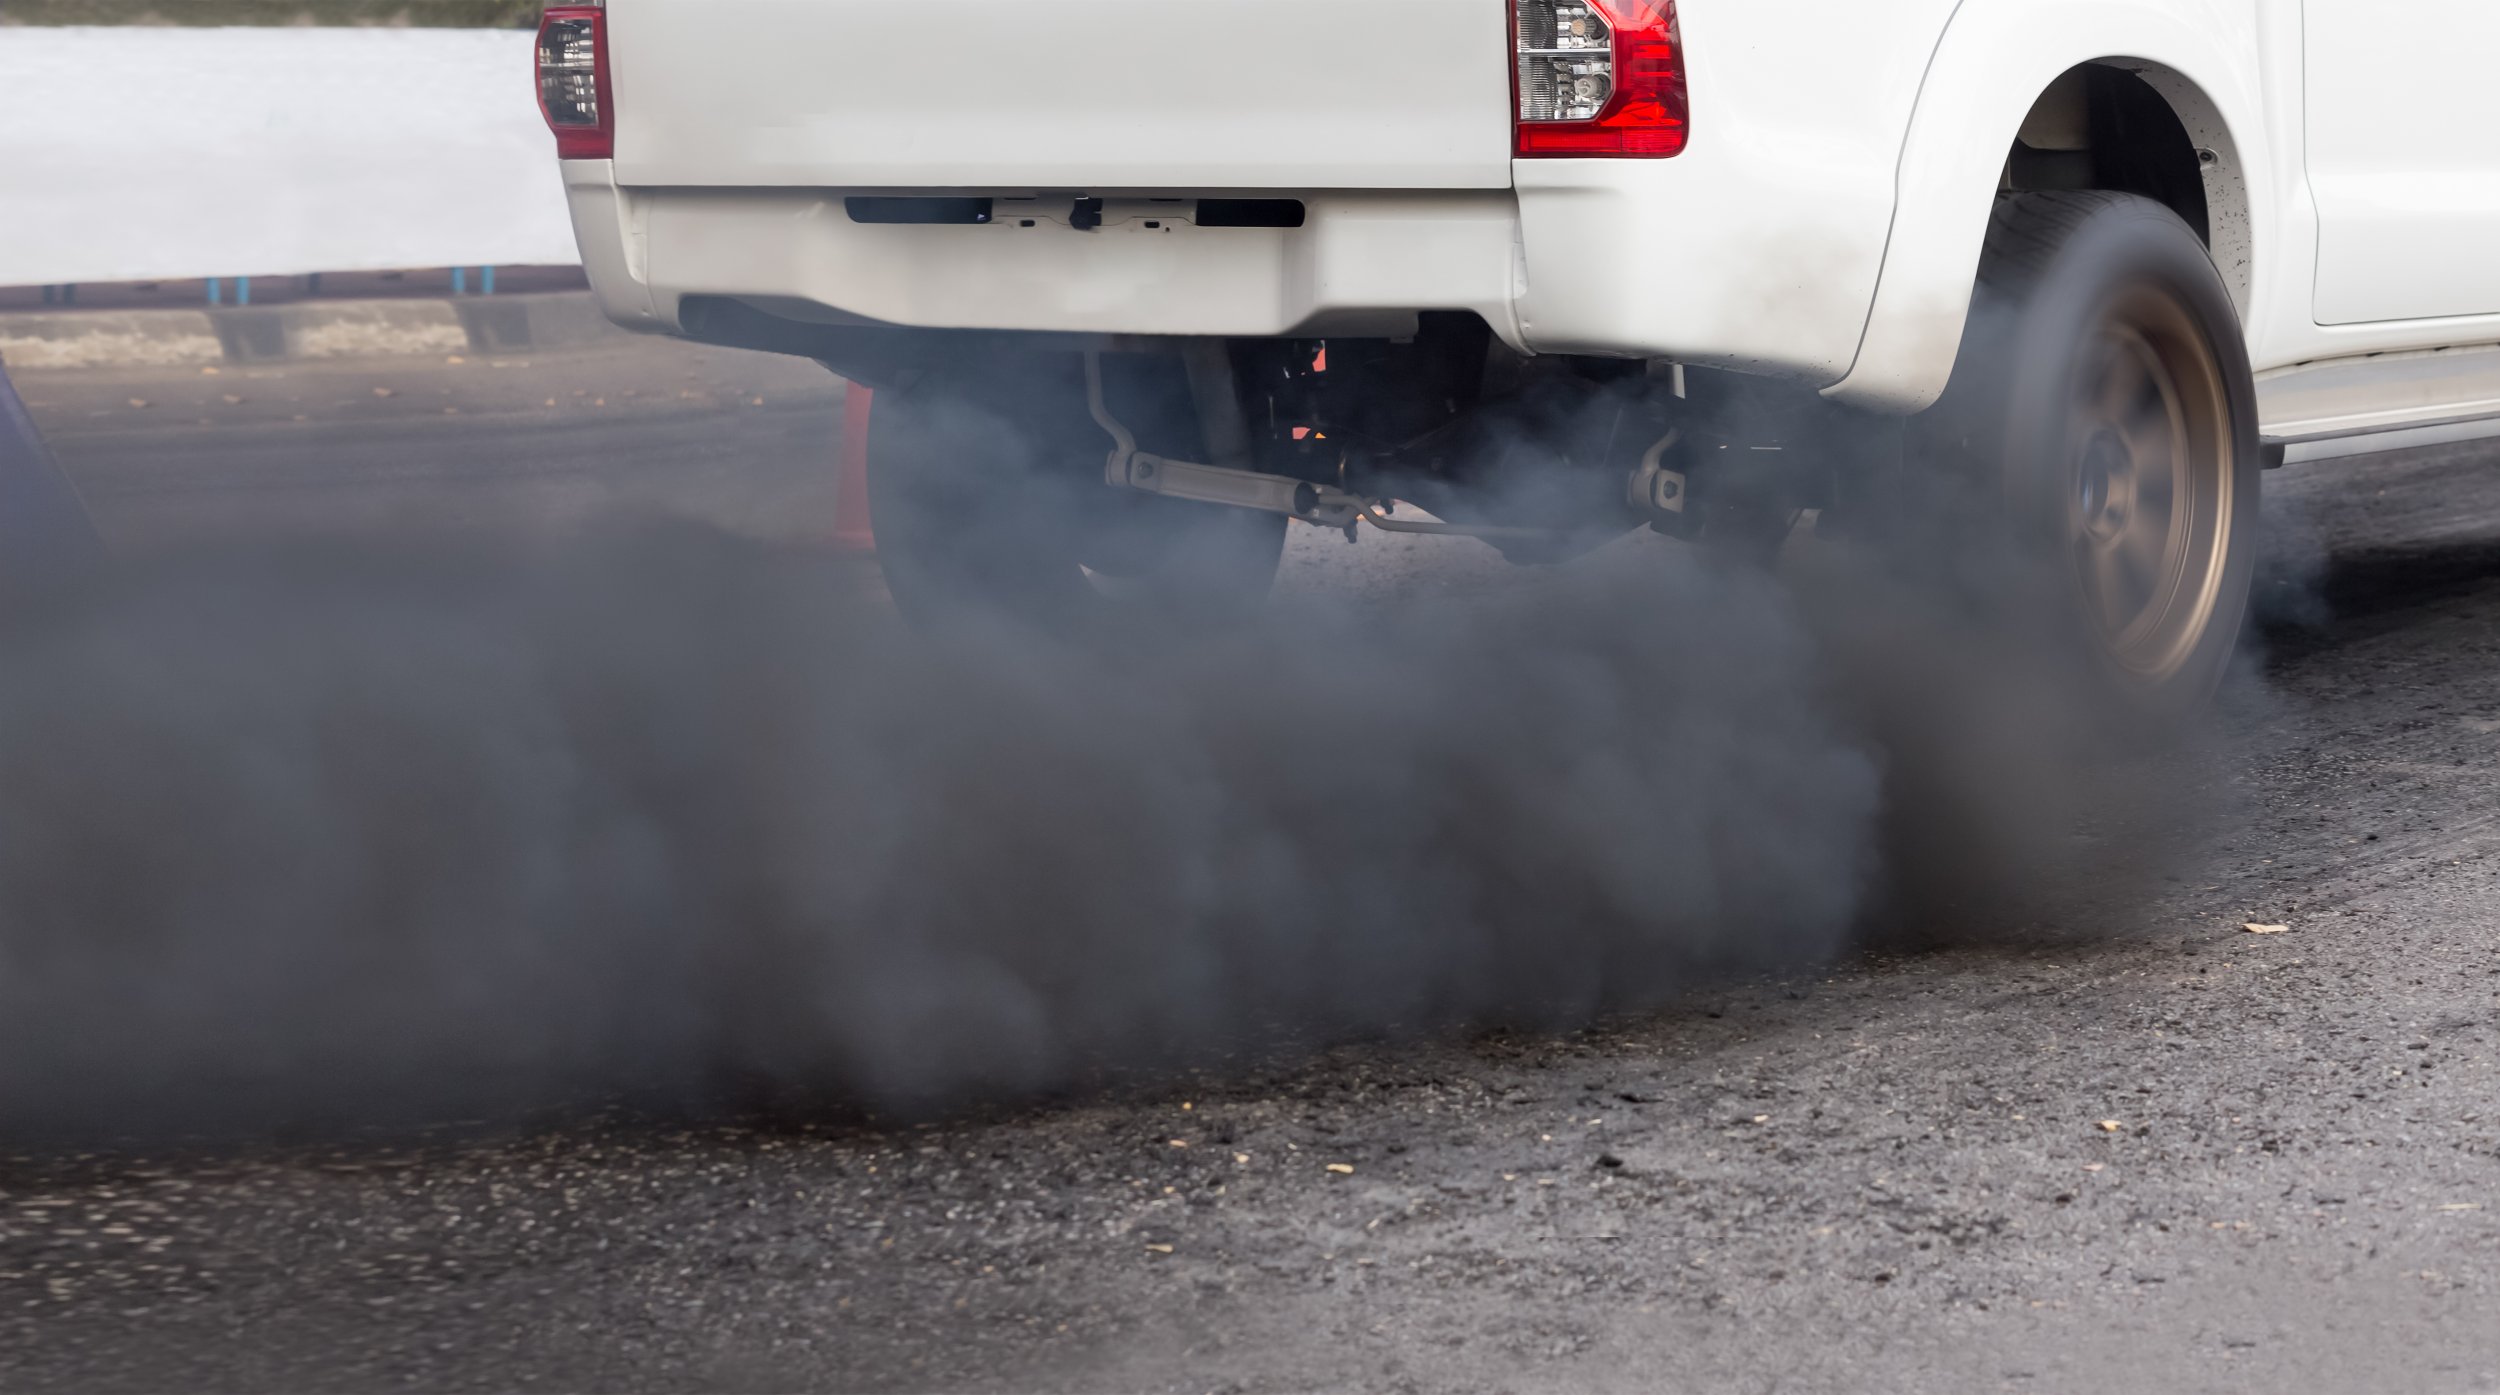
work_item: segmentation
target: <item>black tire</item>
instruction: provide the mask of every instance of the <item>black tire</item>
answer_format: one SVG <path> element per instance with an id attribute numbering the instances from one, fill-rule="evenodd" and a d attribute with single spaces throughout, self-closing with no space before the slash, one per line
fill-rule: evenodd
<path id="1" fill-rule="evenodd" d="M 1240 624 L 1254 614 L 1269 592 L 1281 558 L 1285 516 L 1225 508 L 1111 488 L 1101 475 L 1111 442 L 1085 412 L 1080 367 L 1054 362 L 1029 372 L 937 377 L 877 395 L 869 423 L 867 477 L 877 553 L 898 607 L 912 624 L 925 629 L 1003 622 L 1065 638 L 1168 636 Z M 1171 455 L 1204 459 L 1184 390 L 1155 392 L 1151 409 L 1121 407 L 1124 419 L 1143 436 L 1149 422 L 1165 437 L 1150 447 Z"/>
<path id="2" fill-rule="evenodd" d="M 2170 209 L 2143 197 L 2096 190 L 2001 195 L 1988 230 L 1974 304 L 1947 392 L 1907 433 L 1907 461 L 1933 515 L 1978 527 L 1951 540 L 1964 559 L 1986 555 L 1991 536 L 2029 567 L 2057 633 L 2124 717 L 2172 728 L 2202 709 L 2230 666 L 2246 612 L 2254 561 L 2261 462 L 2254 388 L 2238 313 L 2202 242 Z"/>

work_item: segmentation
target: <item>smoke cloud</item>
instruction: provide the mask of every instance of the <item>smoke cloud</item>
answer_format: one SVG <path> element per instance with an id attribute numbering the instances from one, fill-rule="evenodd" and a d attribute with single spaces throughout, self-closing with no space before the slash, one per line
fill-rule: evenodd
<path id="1" fill-rule="evenodd" d="M 1081 1086 L 1107 1067 L 1172 1069 L 1234 1051 L 1505 1024 L 1560 1029 L 1661 1001 L 1712 976 L 1825 961 L 1871 930 L 1916 934 L 2053 920 L 2065 887 L 2118 896 L 2176 840 L 2147 830 L 2187 806 L 2107 756 L 2090 714 L 1979 609 L 1932 605 L 1831 549 L 1779 580 L 1638 539 L 1500 594 L 1371 607 L 1283 602 L 1249 629 L 1140 653 L 1067 646 L 1008 629 L 915 638 L 835 564 L 686 526 L 632 524 L 529 549 L 438 540 L 194 553 L 135 563 L 72 602 L 0 624 L 0 1125 L 18 1137 L 392 1125 L 628 1097 L 699 1108 L 757 1086 L 855 1106 L 927 1110 Z"/>

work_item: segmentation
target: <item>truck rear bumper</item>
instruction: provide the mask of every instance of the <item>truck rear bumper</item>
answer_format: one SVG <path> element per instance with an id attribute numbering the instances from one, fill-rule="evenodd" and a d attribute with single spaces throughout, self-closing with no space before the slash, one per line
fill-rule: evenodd
<path id="1" fill-rule="evenodd" d="M 610 162 L 566 161 L 563 171 L 584 261 L 609 316 L 630 327 L 684 334 L 687 298 L 737 302 L 778 319 L 818 324 L 1158 336 L 1395 337 L 1413 333 L 1419 311 L 1470 311 L 1521 352 L 1666 358 L 1827 384 L 1844 375 L 1855 353 L 1882 253 L 1888 206 L 1881 183 L 1789 182 L 1780 168 L 1700 147 L 1673 161 L 1521 161 L 1516 190 L 1202 191 L 1301 202 L 1301 227 L 1199 227 L 1195 200 L 1103 195 L 1100 227 L 1071 227 L 1072 194 L 997 193 L 989 224 L 855 222 L 847 198 L 947 195 L 934 189 L 619 187 Z"/>
<path id="2" fill-rule="evenodd" d="M 727 296 L 790 319 L 950 328 L 1205 336 L 1391 336 L 1412 333 L 1418 310 L 1472 310 L 1512 345 L 1522 347 L 1515 308 L 1524 288 L 1517 202 L 1509 191 L 1305 193 L 1301 227 L 1198 227 L 1191 200 L 1105 199 L 1098 229 L 1071 228 L 1069 197 L 999 204 L 999 215 L 987 225 L 856 223 L 844 195 L 882 192 L 825 190 L 618 189 L 606 161 L 565 163 L 571 210 L 589 275 L 609 316 L 630 327 L 675 333 L 686 296 Z"/>

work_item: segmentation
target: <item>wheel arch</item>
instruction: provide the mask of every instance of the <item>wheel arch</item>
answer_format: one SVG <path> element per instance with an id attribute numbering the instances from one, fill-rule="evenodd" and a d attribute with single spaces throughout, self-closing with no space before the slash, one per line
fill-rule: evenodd
<path id="1" fill-rule="evenodd" d="M 1853 365 L 1825 394 L 1852 405 L 1899 413 L 1920 411 L 1943 392 L 1959 348 L 1993 199 L 2009 183 L 2017 140 L 2081 73 L 2098 70 L 2140 82 L 2174 117 L 2198 166 L 2194 187 L 2204 203 L 2207 242 L 2245 325 L 2251 314 L 2260 252 L 2256 211 L 2267 197 L 2257 45 L 2241 28 L 2143 5 L 2113 5 L 2087 0 L 1963 0 L 1946 28 L 1914 111 L 1899 163 L 1895 211 L 1875 295 Z"/>
<path id="2" fill-rule="evenodd" d="M 2092 65 L 2132 74 L 2162 99 L 2181 126 L 2197 168 L 2198 186 L 2203 196 L 2207 219 L 2199 229 L 2245 325 L 2251 317 L 2255 279 L 2254 219 L 2249 196 L 2248 164 L 2229 118 L 2212 95 L 2187 74 L 2153 60 L 2121 57 L 2098 60 Z"/>

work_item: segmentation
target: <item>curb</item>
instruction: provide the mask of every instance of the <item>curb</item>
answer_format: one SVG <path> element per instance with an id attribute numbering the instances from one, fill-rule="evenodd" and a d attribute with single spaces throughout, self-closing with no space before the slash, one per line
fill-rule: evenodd
<path id="1" fill-rule="evenodd" d="M 354 300 L 182 310 L 134 310 L 0 315 L 0 358 L 19 370 L 173 366 L 518 351 L 575 347 L 633 336 L 608 321 L 587 292 L 551 292 L 453 299 Z"/>

